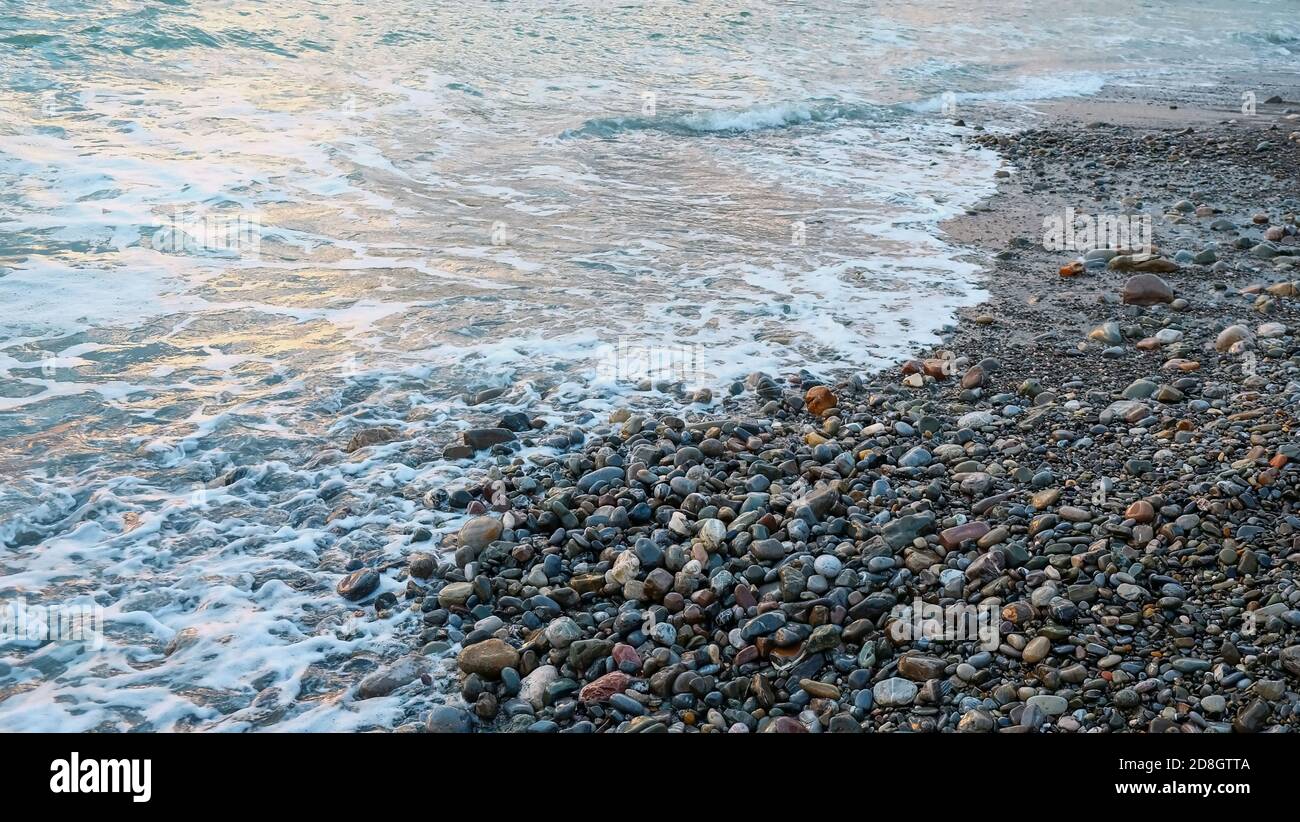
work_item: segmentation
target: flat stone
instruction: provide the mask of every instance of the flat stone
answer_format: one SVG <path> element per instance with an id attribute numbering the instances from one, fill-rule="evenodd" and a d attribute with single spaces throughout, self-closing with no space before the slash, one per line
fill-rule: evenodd
<path id="1" fill-rule="evenodd" d="M 834 685 L 807 678 L 800 679 L 799 687 L 815 698 L 832 699 L 838 699 L 840 696 L 840 689 Z"/>
<path id="2" fill-rule="evenodd" d="M 1039 694 L 1031 697 L 1026 701 L 1026 705 L 1031 705 L 1042 711 L 1046 716 L 1057 716 L 1065 713 L 1068 709 L 1068 702 L 1065 698 L 1054 695 Z"/>
<path id="3" fill-rule="evenodd" d="M 935 520 L 935 516 L 933 512 L 926 511 L 921 513 L 909 515 L 891 521 L 882 528 L 882 535 L 886 542 L 891 548 L 898 549 L 909 545 L 923 531 L 932 526 Z"/>
<path id="4" fill-rule="evenodd" d="M 580 491 L 587 493 L 598 487 L 624 478 L 625 473 L 623 468 L 612 466 L 607 466 L 584 474 L 577 482 L 577 486 Z"/>
<path id="5" fill-rule="evenodd" d="M 615 694 L 624 692 L 632 683 L 632 678 L 628 675 L 619 671 L 615 671 L 602 676 L 583 687 L 579 693 L 579 700 L 585 703 L 592 702 L 605 702 Z"/>
<path id="6" fill-rule="evenodd" d="M 953 550 L 968 540 L 978 540 L 988 533 L 990 529 L 987 523 L 980 521 L 973 521 L 946 529 L 940 533 L 940 542 L 946 550 Z"/>
<path id="7" fill-rule="evenodd" d="M 875 702 L 883 707 L 899 707 L 911 705 L 915 699 L 919 689 L 916 684 L 909 680 L 899 677 L 891 677 L 875 684 L 872 691 Z"/>
<path id="8" fill-rule="evenodd" d="M 758 637 L 772 634 L 786 622 L 785 614 L 780 611 L 769 611 L 758 616 L 746 623 L 742 629 L 742 635 L 745 640 L 752 641 Z"/>
<path id="9" fill-rule="evenodd" d="M 395 690 L 417 679 L 425 670 L 425 662 L 418 658 L 406 657 L 363 678 L 357 687 L 357 699 L 368 699 L 386 696 Z"/>
<path id="10" fill-rule="evenodd" d="M 922 682 L 942 676 L 947 666 L 946 661 L 938 657 L 912 654 L 908 654 L 899 659 L 898 670 L 901 675 L 915 681 Z"/>

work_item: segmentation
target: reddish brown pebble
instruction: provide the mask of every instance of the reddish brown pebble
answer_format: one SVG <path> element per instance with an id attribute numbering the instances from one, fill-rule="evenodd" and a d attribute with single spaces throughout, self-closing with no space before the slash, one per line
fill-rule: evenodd
<path id="1" fill-rule="evenodd" d="M 991 528 L 983 521 L 973 521 L 944 530 L 940 535 L 940 542 L 946 550 L 952 550 L 968 540 L 977 540 L 984 536 Z"/>
<path id="2" fill-rule="evenodd" d="M 1148 502 L 1144 500 L 1138 500 L 1129 505 L 1125 512 L 1125 517 L 1133 520 L 1139 523 L 1147 523 L 1152 521 L 1155 517 L 1155 511 L 1152 505 Z"/>
<path id="3" fill-rule="evenodd" d="M 584 702 L 604 702 L 617 693 L 623 693 L 631 683 L 631 677 L 620 671 L 615 671 L 604 675 L 583 687 L 579 693 L 579 701 Z"/>
<path id="4" fill-rule="evenodd" d="M 837 406 L 838 400 L 831 390 L 824 386 L 814 386 L 808 390 L 805 396 L 805 402 L 810 412 L 815 415 L 820 416 L 826 411 Z"/>
<path id="5" fill-rule="evenodd" d="M 611 653 L 612 657 L 619 666 L 626 664 L 634 665 L 638 671 L 641 666 L 641 660 L 635 649 L 631 646 L 623 643 L 619 643 L 614 646 Z"/>

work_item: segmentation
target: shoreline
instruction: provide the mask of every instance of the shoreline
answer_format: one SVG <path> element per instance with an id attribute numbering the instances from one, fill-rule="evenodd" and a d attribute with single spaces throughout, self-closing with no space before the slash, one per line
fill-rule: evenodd
<path id="1" fill-rule="evenodd" d="M 407 595 L 424 614 L 423 650 L 441 654 L 459 644 L 459 672 L 439 682 L 462 696 L 417 721 L 427 730 L 634 731 L 1248 731 L 1295 723 L 1300 593 L 1290 575 L 1300 555 L 1294 410 L 1300 401 L 1300 315 L 1295 300 L 1297 247 L 1294 184 L 1300 146 L 1280 133 L 1218 124 L 1134 125 L 1117 109 L 1111 126 L 1075 127 L 1067 105 L 1048 124 L 1011 135 L 971 135 L 1019 166 L 987 203 L 943 225 L 949 238 L 994 255 L 986 302 L 962 313 L 943 347 L 955 352 L 955 375 L 923 359 L 827 386 L 751 376 L 741 405 L 727 420 L 692 422 L 668 414 L 652 423 L 618 412 L 571 455 L 487 472 L 490 495 L 511 508 L 502 521 L 480 511 L 438 555 L 413 554 Z M 1215 263 L 1181 263 L 1136 298 L 1151 306 L 1122 305 L 1118 295 L 1134 272 L 1098 268 L 1064 279 L 1056 271 L 1078 255 L 1042 249 L 1041 219 L 1070 207 L 1105 215 L 1140 209 L 1151 213 L 1161 260 L 1219 243 Z M 893 623 L 913 601 L 975 609 L 999 601 L 996 651 L 969 637 L 939 642 L 900 640 Z M 420 654 L 368 676 L 361 688 L 393 692 L 433 666 Z M 1239 236 L 1261 238 L 1270 226 L 1283 229 L 1276 256 L 1233 246 Z M 1224 327 L 1241 323 L 1248 333 L 1243 345 L 1214 347 Z M 1211 230 L 1216 220 L 1233 220 L 1233 230 Z M 1239 292 L 1272 285 L 1277 294 Z"/>

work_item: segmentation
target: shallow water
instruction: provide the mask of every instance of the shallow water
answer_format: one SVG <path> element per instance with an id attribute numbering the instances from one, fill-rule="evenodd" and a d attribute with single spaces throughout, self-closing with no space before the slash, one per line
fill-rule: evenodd
<path id="1" fill-rule="evenodd" d="M 935 226 L 992 192 L 993 156 L 960 147 L 952 115 L 1016 123 L 1044 99 L 1093 94 L 1105 83 L 1202 86 L 1226 72 L 1286 70 L 1300 50 L 1300 29 L 1287 2 L 1000 3 L 372 2 L 43 2 L 0 3 L 0 600 L 103 607 L 105 643 L 0 643 L 0 729 L 347 729 L 393 724 L 413 707 L 397 697 L 352 703 L 345 690 L 379 658 L 402 649 L 409 622 L 344 602 L 333 588 L 347 568 L 400 561 L 416 526 L 453 527 L 421 497 L 460 481 L 465 468 L 438 459 L 457 428 L 522 408 L 561 424 L 588 422 L 644 375 L 715 387 L 754 370 L 832 373 L 873 368 L 934 337 L 958 307 L 979 302 L 980 261 L 944 239 Z M 358 426 L 396 426 L 405 441 L 350 455 L 334 453 Z M 466 409 L 464 392 L 508 388 L 491 406 Z M 1224 106 L 1235 106 L 1241 90 L 1223 89 Z M 382 590 L 402 590 L 389 572 Z"/>

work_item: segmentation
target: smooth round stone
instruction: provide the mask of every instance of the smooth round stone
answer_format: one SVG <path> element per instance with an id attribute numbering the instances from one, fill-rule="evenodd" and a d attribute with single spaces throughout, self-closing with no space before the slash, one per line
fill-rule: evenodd
<path id="1" fill-rule="evenodd" d="M 813 566 L 816 573 L 828 579 L 833 579 L 839 574 L 843 567 L 843 563 L 836 556 L 829 554 L 822 554 L 814 560 Z"/>
<path id="2" fill-rule="evenodd" d="M 1051 644 L 1049 639 L 1044 636 L 1036 636 L 1027 644 L 1022 653 L 1022 660 L 1028 664 L 1035 664 L 1045 658 L 1051 650 Z"/>
<path id="3" fill-rule="evenodd" d="M 463 525 L 458 534 L 459 545 L 473 549 L 481 549 L 501 535 L 504 526 L 501 521 L 488 516 L 480 516 L 470 520 Z M 621 469 L 617 472 L 621 475 Z"/>
<path id="4" fill-rule="evenodd" d="M 1207 713 L 1217 715 L 1223 713 L 1226 708 L 1226 700 L 1222 695 L 1214 694 L 1206 697 L 1201 700 L 1201 709 Z"/>
<path id="5" fill-rule="evenodd" d="M 872 573 L 881 573 L 890 570 L 894 567 L 894 557 L 878 556 L 870 559 L 867 565 L 867 570 Z"/>
<path id="6" fill-rule="evenodd" d="M 451 706 L 441 705 L 432 709 L 426 722 L 426 732 L 433 733 L 469 733 L 472 728 L 472 719 L 468 711 Z"/>

